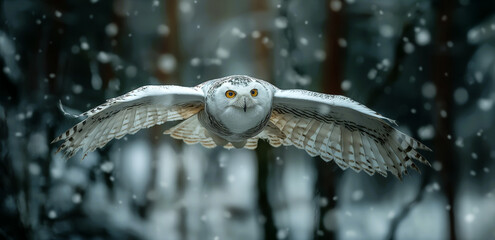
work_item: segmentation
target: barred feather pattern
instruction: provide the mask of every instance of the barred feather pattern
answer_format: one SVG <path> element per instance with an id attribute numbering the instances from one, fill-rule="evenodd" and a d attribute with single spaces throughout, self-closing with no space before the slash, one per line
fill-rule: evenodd
<path id="1" fill-rule="evenodd" d="M 55 139 L 53 142 L 64 140 L 64 143 L 58 148 L 57 152 L 64 150 L 66 158 L 70 158 L 79 150 L 83 150 L 83 158 L 90 152 L 103 147 L 114 138 L 119 139 L 128 134 L 133 134 L 141 129 L 164 123 L 168 121 L 181 120 L 189 117 L 195 114 L 204 107 L 200 104 L 183 104 L 167 107 L 152 105 L 146 105 L 132 106 L 116 112 L 101 112 L 91 116 L 77 124 Z"/>
<path id="2" fill-rule="evenodd" d="M 213 148 L 217 146 L 213 139 L 210 136 L 206 129 L 199 123 L 198 117 L 199 116 L 195 115 L 169 129 L 163 133 L 171 136 L 171 137 L 179 140 L 183 140 L 187 144 L 192 144 L 201 143 L 201 145 L 207 148 Z"/>
<path id="3" fill-rule="evenodd" d="M 60 141 L 64 141 L 60 146 L 56 152 L 65 151 L 65 158 L 71 158 L 78 150 L 83 150 L 83 158 L 90 152 L 102 147 L 114 138 L 119 139 L 128 134 L 133 134 L 141 129 L 146 128 L 169 121 L 180 120 L 188 118 L 203 109 L 204 105 L 201 101 L 203 97 L 202 91 L 192 88 L 187 88 L 179 86 L 145 86 L 118 97 L 110 99 L 105 103 L 94 108 L 80 115 L 88 117 L 80 122 L 53 140 L 52 143 Z"/>
<path id="4" fill-rule="evenodd" d="M 183 140 L 187 144 L 195 144 L 199 143 L 203 146 L 207 148 L 213 148 L 217 146 L 217 145 L 206 128 L 201 125 L 198 119 L 198 115 L 195 115 L 169 129 L 163 133 L 169 135 L 174 139 Z M 253 150 L 257 148 L 259 138 L 260 139 L 265 139 L 269 140 L 270 144 L 280 146 L 282 140 L 284 135 L 277 135 L 273 127 L 268 126 L 261 133 L 254 137 L 247 139 L 246 144 L 242 147 L 244 148 Z M 229 149 L 235 148 L 232 143 L 228 142 L 227 144 L 223 145 L 224 148 Z"/>
<path id="5" fill-rule="evenodd" d="M 319 156 L 326 161 L 333 161 L 342 169 L 350 168 L 358 172 L 362 170 L 371 175 L 378 173 L 386 177 L 388 171 L 400 179 L 406 174 L 408 167 L 420 171 L 411 159 L 415 159 L 425 164 L 429 165 L 428 161 L 418 153 L 417 149 L 423 149 L 430 150 L 425 145 L 395 129 L 383 121 L 368 117 L 369 123 L 366 127 L 357 125 L 355 123 L 337 119 L 329 115 L 322 115 L 309 110 L 294 109 L 284 106 L 275 106 L 270 120 L 286 137 L 281 144 L 286 146 L 291 145 L 304 150 L 311 156 Z"/>

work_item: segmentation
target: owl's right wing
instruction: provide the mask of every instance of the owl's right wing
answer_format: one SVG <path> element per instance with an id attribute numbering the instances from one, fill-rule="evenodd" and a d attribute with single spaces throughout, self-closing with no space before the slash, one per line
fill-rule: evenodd
<path id="1" fill-rule="evenodd" d="M 416 150 L 421 149 L 430 150 L 425 145 L 392 127 L 393 121 L 358 103 L 344 96 L 331 95 L 302 90 L 278 90 L 274 93 L 272 114 L 270 121 L 287 137 L 283 140 L 282 145 L 292 145 L 305 150 L 312 156 L 320 155 L 326 161 L 335 161 L 342 169 L 351 168 L 356 171 L 362 170 L 371 175 L 377 172 L 386 176 L 388 170 L 401 179 L 402 174 L 407 172 L 406 168 L 410 167 L 418 171 L 412 159 L 416 159 L 425 164 L 429 165 L 428 161 Z M 280 145 L 280 141 L 275 141 L 276 145 Z"/>
<path id="2" fill-rule="evenodd" d="M 80 122 L 53 140 L 52 143 L 60 141 L 64 141 L 57 151 L 65 150 L 65 156 L 69 158 L 82 149 L 85 157 L 87 153 L 104 146 L 111 140 L 115 138 L 119 139 L 127 134 L 133 134 L 143 128 L 148 128 L 154 125 L 162 124 L 168 121 L 182 120 L 188 118 L 197 113 L 204 108 L 204 94 L 201 88 L 197 87 L 192 88 L 179 86 L 168 85 L 166 86 L 144 86 L 121 96 L 107 100 L 107 102 L 96 107 L 82 114 L 86 119 Z"/>

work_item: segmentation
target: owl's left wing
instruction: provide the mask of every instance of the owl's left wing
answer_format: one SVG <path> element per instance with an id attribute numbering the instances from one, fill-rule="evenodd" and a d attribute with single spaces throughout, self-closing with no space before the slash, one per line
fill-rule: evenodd
<path id="1" fill-rule="evenodd" d="M 64 141 L 57 151 L 65 150 L 65 156 L 68 158 L 72 157 L 76 152 L 82 149 L 85 157 L 87 153 L 104 146 L 110 141 L 115 138 L 119 139 L 127 134 L 133 134 L 142 128 L 146 128 L 169 121 L 187 119 L 204 108 L 204 92 L 198 87 L 193 88 L 178 86 L 166 85 L 168 86 L 144 86 L 121 96 L 107 100 L 108 101 L 80 115 L 88 117 L 53 140 L 52 143 L 59 141 Z"/>
<path id="2" fill-rule="evenodd" d="M 356 171 L 363 170 L 372 176 L 376 171 L 385 177 L 389 171 L 400 179 L 403 173 L 407 174 L 407 166 L 419 170 L 411 159 L 415 159 L 425 164 L 429 165 L 428 161 L 418 153 L 417 149 L 430 150 L 425 145 L 392 127 L 393 121 L 346 97 L 342 96 L 324 94 L 303 90 L 277 90 L 274 95 L 272 115 L 270 121 L 281 130 L 286 137 L 283 141 L 282 145 L 292 145 L 305 150 L 312 156 L 320 156 L 327 161 L 334 160 L 341 169 L 351 168 Z"/>

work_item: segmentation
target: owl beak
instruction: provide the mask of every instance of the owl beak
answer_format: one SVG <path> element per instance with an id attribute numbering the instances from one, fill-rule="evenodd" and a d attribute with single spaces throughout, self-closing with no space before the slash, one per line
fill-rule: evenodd
<path id="1" fill-rule="evenodd" d="M 238 98 L 233 105 L 238 108 L 244 110 L 242 111 L 247 112 L 248 108 L 249 108 L 253 106 L 253 102 L 248 97 L 244 96 L 239 96 L 239 100 Z"/>

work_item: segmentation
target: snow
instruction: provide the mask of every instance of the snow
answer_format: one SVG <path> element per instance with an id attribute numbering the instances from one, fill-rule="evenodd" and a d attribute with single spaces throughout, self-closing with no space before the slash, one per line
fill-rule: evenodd
<path id="1" fill-rule="evenodd" d="M 279 229 L 277 232 L 277 239 L 285 239 L 287 238 L 289 233 L 289 229 Z"/>
<path id="2" fill-rule="evenodd" d="M 187 14 L 192 12 L 192 6 L 190 2 L 188 1 L 180 1 L 179 4 L 179 9 L 182 13 Z"/>
<path id="3" fill-rule="evenodd" d="M 482 83 L 484 78 L 484 74 L 480 71 L 476 71 L 474 74 L 474 77 L 477 83 Z"/>
<path id="4" fill-rule="evenodd" d="M 350 90 L 352 86 L 352 82 L 349 80 L 343 80 L 341 84 L 341 89 L 345 91 L 349 91 Z"/>
<path id="5" fill-rule="evenodd" d="M 41 171 L 41 170 L 40 166 L 36 163 L 29 163 L 29 164 L 28 168 L 31 175 L 39 175 Z"/>
<path id="6" fill-rule="evenodd" d="M 436 95 L 436 87 L 433 83 L 429 82 L 427 82 L 422 85 L 422 87 L 421 92 L 424 97 L 430 99 L 435 97 Z"/>
<path id="7" fill-rule="evenodd" d="M 53 219 L 57 218 L 57 212 L 54 210 L 50 210 L 48 213 L 48 217 L 51 219 Z"/>
<path id="8" fill-rule="evenodd" d="M 287 27 L 288 23 L 288 22 L 287 18 L 283 17 L 276 17 L 274 23 L 276 28 L 283 29 Z"/>
<path id="9" fill-rule="evenodd" d="M 378 71 L 376 69 L 372 68 L 373 69 L 370 69 L 367 75 L 368 79 L 373 80 L 375 79 L 378 73 Z"/>
<path id="10" fill-rule="evenodd" d="M 157 29 L 157 33 L 162 36 L 168 36 L 170 32 L 169 27 L 163 24 L 159 24 L 161 25 L 158 25 Z"/>
<path id="11" fill-rule="evenodd" d="M 82 199 L 82 198 L 81 194 L 77 193 L 75 193 L 72 197 L 72 201 L 74 204 L 78 204 L 81 203 Z"/>
<path id="12" fill-rule="evenodd" d="M 218 49 L 217 47 L 216 53 L 217 57 L 221 59 L 225 59 L 229 58 L 230 54 L 230 52 L 225 48 L 219 47 Z"/>
<path id="13" fill-rule="evenodd" d="M 86 41 L 81 41 L 80 46 L 82 50 L 89 50 L 90 46 L 89 45 Z"/>
<path id="14" fill-rule="evenodd" d="M 95 90 L 99 90 L 102 88 L 103 82 L 100 76 L 99 77 L 99 73 L 97 65 L 94 61 L 90 64 L 91 74 L 91 85 Z"/>
<path id="15" fill-rule="evenodd" d="M 413 53 L 415 48 L 414 46 L 415 45 L 409 42 L 405 42 L 407 43 L 404 43 L 404 52 L 408 54 L 409 54 Z"/>
<path id="16" fill-rule="evenodd" d="M 446 118 L 448 114 L 446 113 L 448 112 L 442 109 L 441 111 L 440 109 L 440 115 L 442 118 Z"/>
<path id="17" fill-rule="evenodd" d="M 343 48 L 347 47 L 347 40 L 343 38 L 339 38 L 338 41 L 338 45 Z"/>
<path id="18" fill-rule="evenodd" d="M 494 102 L 494 99 L 489 99 L 483 98 L 478 100 L 478 106 L 481 110 L 486 112 L 487 111 L 491 110 Z"/>
<path id="19" fill-rule="evenodd" d="M 174 72 L 177 66 L 177 61 L 175 57 L 171 54 L 164 54 L 160 56 L 158 60 L 158 67 L 162 72 L 166 73 L 170 73 Z"/>
<path id="20" fill-rule="evenodd" d="M 420 139 L 424 140 L 428 140 L 433 138 L 435 135 L 435 130 L 433 126 L 434 125 L 425 125 L 427 126 L 423 126 L 418 129 L 418 134 L 420 138 Z"/>
<path id="21" fill-rule="evenodd" d="M 425 29 L 418 29 L 416 32 L 415 38 L 416 42 L 419 46 L 424 46 L 429 44 L 431 40 L 431 36 L 429 31 Z"/>
<path id="22" fill-rule="evenodd" d="M 438 172 L 439 171 L 441 171 L 443 167 L 442 163 L 438 161 L 434 161 L 432 165 L 433 169 Z"/>
<path id="23" fill-rule="evenodd" d="M 130 65 L 125 68 L 125 74 L 127 78 L 132 78 L 136 77 L 138 71 L 136 66 Z"/>
<path id="24" fill-rule="evenodd" d="M 337 12 L 341 10 L 342 8 L 342 2 L 339 0 L 331 0 L 330 3 L 330 8 L 332 11 Z"/>
<path id="25" fill-rule="evenodd" d="M 460 88 L 455 89 L 454 94 L 454 99 L 456 103 L 456 104 L 461 105 L 465 104 L 468 100 L 469 99 L 469 95 L 468 91 L 464 88 L 462 87 L 458 87 Z"/>
<path id="26" fill-rule="evenodd" d="M 355 201 L 360 201 L 364 196 L 364 192 L 362 190 L 359 189 L 355 190 L 352 194 L 352 200 Z"/>
<path id="27" fill-rule="evenodd" d="M 324 50 L 318 49 L 319 50 L 315 50 L 314 55 L 315 59 L 317 59 L 319 61 L 324 61 L 326 58 L 326 52 Z"/>
<path id="28" fill-rule="evenodd" d="M 456 146 L 460 148 L 464 147 L 464 141 L 462 137 L 458 137 L 460 138 L 457 138 L 455 142 Z"/>
<path id="29" fill-rule="evenodd" d="M 46 140 L 47 138 L 44 133 L 40 132 L 36 132 L 38 133 L 32 133 L 29 137 L 28 143 L 27 145 L 28 149 L 30 149 L 29 153 L 33 158 L 41 157 L 45 156 L 48 152 L 49 148 L 48 149 L 48 144 Z"/>
<path id="30" fill-rule="evenodd" d="M 16 49 L 15 44 L 8 35 L 0 30 L 0 56 L 4 66 L 2 68 L 3 72 L 13 81 L 15 82 L 21 75 L 19 68 L 16 62 L 20 60 L 20 55 L 16 53 Z"/>
<path id="31" fill-rule="evenodd" d="M 114 166 L 112 162 L 108 161 L 106 162 L 105 162 L 100 165 L 100 169 L 104 172 L 109 173 L 113 170 Z"/>
<path id="32" fill-rule="evenodd" d="M 242 39 L 245 38 L 246 38 L 246 33 L 242 32 L 239 28 L 235 27 L 233 29 L 232 27 L 231 34 L 234 36 Z"/>
<path id="33" fill-rule="evenodd" d="M 394 36 L 395 34 L 394 28 L 390 25 L 386 24 L 382 24 L 384 25 L 380 25 L 379 30 L 380 33 L 382 37 L 386 38 L 390 38 Z"/>
<path id="34" fill-rule="evenodd" d="M 261 35 L 260 31 L 255 30 L 255 32 L 254 30 L 251 34 L 251 37 L 255 39 L 258 39 Z"/>
<path id="35" fill-rule="evenodd" d="M 114 23 L 108 23 L 110 24 L 106 25 L 105 29 L 105 33 L 106 33 L 108 37 L 115 37 L 118 33 L 119 30 L 117 25 Z"/>
<path id="36" fill-rule="evenodd" d="M 299 40 L 300 43 L 305 46 L 309 44 L 307 43 L 309 43 L 307 38 L 301 37 Z"/>
<path id="37" fill-rule="evenodd" d="M 475 219 L 475 218 L 474 214 L 470 213 L 466 215 L 465 215 L 464 219 L 467 224 L 468 222 L 468 224 L 473 222 Z"/>
<path id="38" fill-rule="evenodd" d="M 201 59 L 196 57 L 197 58 L 192 58 L 190 61 L 191 66 L 195 66 L 195 67 L 200 65 L 201 61 Z"/>

